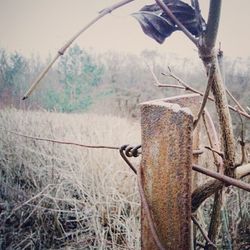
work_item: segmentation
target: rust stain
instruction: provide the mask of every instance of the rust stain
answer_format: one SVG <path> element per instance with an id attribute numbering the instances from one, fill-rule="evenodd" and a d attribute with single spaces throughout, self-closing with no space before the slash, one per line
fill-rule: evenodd
<path id="1" fill-rule="evenodd" d="M 166 249 L 191 249 L 191 188 L 192 178 L 191 174 L 192 156 L 192 134 L 193 114 L 186 108 L 181 108 L 188 106 L 199 106 L 197 104 L 200 99 L 197 95 L 189 95 L 175 100 L 171 99 L 169 104 L 166 100 L 158 100 L 142 104 L 141 108 L 142 120 L 142 160 L 141 162 L 143 171 L 142 175 L 145 192 L 157 230 L 158 235 Z M 157 248 L 152 237 L 145 215 L 144 211 L 142 211 L 142 249 L 152 250 Z M 172 104 L 177 101 L 181 105 Z"/>

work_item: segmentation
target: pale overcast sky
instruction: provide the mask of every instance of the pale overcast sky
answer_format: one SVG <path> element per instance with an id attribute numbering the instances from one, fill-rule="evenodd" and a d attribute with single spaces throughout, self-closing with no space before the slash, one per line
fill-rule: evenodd
<path id="1" fill-rule="evenodd" d="M 74 34 L 78 31 L 94 17 L 95 17 L 98 11 L 118 1 L 119 0 L 9 0 L 0 0 L 0 47 L 4 48 L 10 51 L 18 51 L 29 57 L 31 53 L 40 54 L 42 58 L 46 58 L 49 53 L 53 54 Z M 179 32 L 174 33 L 162 46 L 158 44 L 142 32 L 138 22 L 129 14 L 138 11 L 144 4 L 154 3 L 153 0 L 137 0 L 105 17 L 86 32 L 76 42 L 82 47 L 87 48 L 92 47 L 95 52 L 110 50 L 138 53 L 145 49 L 156 49 L 162 52 L 173 52 L 179 55 L 188 56 L 196 55 L 195 48 L 184 35 Z M 222 48 L 227 56 L 238 57 L 236 56 L 246 57 L 250 56 L 250 18 L 249 12 L 250 8 L 250 0 L 223 0 L 222 16 L 218 40 L 222 42 Z M 200 0 L 204 18 L 207 14 L 208 0 Z"/>

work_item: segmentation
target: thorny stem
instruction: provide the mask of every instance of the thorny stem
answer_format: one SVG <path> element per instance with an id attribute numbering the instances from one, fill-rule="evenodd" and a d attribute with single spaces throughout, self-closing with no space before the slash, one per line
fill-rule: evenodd
<path id="1" fill-rule="evenodd" d="M 125 5 L 135 0 L 123 0 L 115 4 L 100 11 L 97 17 L 96 17 L 90 22 L 85 26 L 70 39 L 69 39 L 61 49 L 59 49 L 56 55 L 53 59 L 48 65 L 35 80 L 34 82 L 28 91 L 27 91 L 22 99 L 24 100 L 28 98 L 37 86 L 57 60 L 60 56 L 62 56 L 72 43 L 84 32 L 98 21 L 103 17 L 116 9 Z"/>
<path id="2" fill-rule="evenodd" d="M 233 170 L 235 163 L 235 144 L 233 131 L 232 126 L 231 117 L 229 112 L 227 100 L 224 86 L 220 73 L 217 58 L 218 57 L 214 56 L 211 61 L 211 64 L 215 66 L 216 67 L 216 71 L 214 75 L 214 81 L 211 89 L 214 96 L 216 109 L 218 114 L 221 134 L 221 140 L 222 146 L 224 153 L 225 158 L 224 159 L 224 165 L 226 173 L 230 176 L 233 176 Z"/>
<path id="3" fill-rule="evenodd" d="M 221 8 L 221 0 L 210 0 L 210 4 L 209 13 L 206 32 L 205 32 L 204 36 L 202 36 L 198 47 L 201 58 L 208 73 L 211 67 L 215 67 L 214 77 L 212 87 L 211 89 L 214 96 L 216 109 L 218 115 L 221 134 L 221 140 L 225 158 L 224 157 L 224 161 L 225 173 L 230 176 L 234 177 L 235 153 L 235 144 L 232 126 L 231 117 L 229 111 L 225 88 L 221 74 L 218 62 L 217 56 L 214 50 L 218 29 L 219 25 Z"/>

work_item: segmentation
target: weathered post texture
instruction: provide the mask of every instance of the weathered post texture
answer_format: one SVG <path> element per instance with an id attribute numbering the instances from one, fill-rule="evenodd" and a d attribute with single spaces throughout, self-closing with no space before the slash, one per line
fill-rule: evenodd
<path id="1" fill-rule="evenodd" d="M 196 95 L 189 95 L 173 99 L 157 100 L 141 104 L 142 148 L 142 159 L 141 163 L 142 173 L 142 183 L 145 193 L 157 231 L 157 234 L 165 249 L 182 250 L 186 250 L 191 249 L 191 199 L 192 177 L 192 152 L 193 116 L 190 109 L 182 107 L 191 105 L 191 109 L 199 108 L 200 97 Z M 155 243 L 150 230 L 146 213 L 142 207 L 142 249 L 151 250 L 158 249 Z M 170 103 L 177 102 L 178 104 Z"/>

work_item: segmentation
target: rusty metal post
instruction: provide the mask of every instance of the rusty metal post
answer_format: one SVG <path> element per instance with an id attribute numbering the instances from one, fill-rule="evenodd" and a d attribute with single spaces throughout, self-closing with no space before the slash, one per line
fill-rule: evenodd
<path id="1" fill-rule="evenodd" d="M 192 177 L 191 169 L 192 163 L 192 151 L 193 115 L 189 108 L 183 108 L 188 105 L 194 111 L 199 108 L 200 97 L 196 95 L 190 95 L 175 98 L 158 100 L 142 103 L 141 108 L 142 144 L 142 159 L 141 163 L 142 173 L 142 183 L 145 193 L 157 231 L 157 235 L 166 249 L 181 250 L 190 250 L 192 245 L 191 224 L 191 199 Z M 149 250 L 158 249 L 153 239 L 149 226 L 146 214 L 142 207 L 142 249 Z"/>

